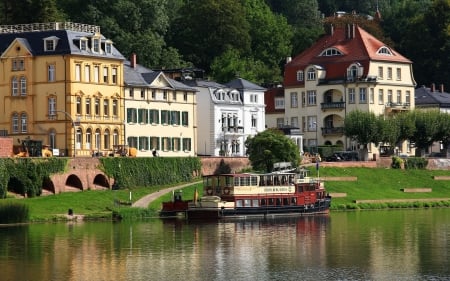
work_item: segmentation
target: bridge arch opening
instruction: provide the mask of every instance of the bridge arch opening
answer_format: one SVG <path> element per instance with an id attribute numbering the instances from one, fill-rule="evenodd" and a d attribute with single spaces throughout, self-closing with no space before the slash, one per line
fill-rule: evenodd
<path id="1" fill-rule="evenodd" d="M 83 185 L 81 181 L 78 176 L 71 174 L 67 179 L 65 184 L 66 186 L 66 191 L 72 191 L 83 190 Z"/>
<path id="2" fill-rule="evenodd" d="M 110 187 L 109 181 L 108 181 L 107 177 L 103 174 L 97 174 L 94 179 L 93 183 L 96 189 L 109 189 Z"/>

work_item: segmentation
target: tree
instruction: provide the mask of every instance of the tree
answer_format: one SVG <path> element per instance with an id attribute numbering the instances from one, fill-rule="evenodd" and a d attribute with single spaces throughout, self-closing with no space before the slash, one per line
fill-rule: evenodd
<path id="1" fill-rule="evenodd" d="M 380 139 L 379 124 L 377 118 L 373 112 L 365 112 L 358 110 L 354 110 L 349 113 L 346 117 L 344 123 L 344 134 L 351 139 L 356 141 L 360 144 L 364 146 L 363 158 L 367 157 L 367 145 L 372 142 L 378 142 L 381 138 Z"/>
<path id="2" fill-rule="evenodd" d="M 3 12 L 1 13 L 2 17 L 0 20 L 3 24 L 11 24 L 9 25 L 18 24 L 33 23 L 40 22 L 38 23 L 49 22 L 62 21 L 65 17 L 63 12 L 57 8 L 56 0 L 27 0 L 29 1 L 3 0 L 1 9 Z"/>
<path id="3" fill-rule="evenodd" d="M 273 170 L 274 163 L 281 162 L 290 162 L 294 167 L 298 166 L 300 158 L 300 153 L 297 145 L 280 131 L 276 129 L 268 129 L 259 133 L 253 137 L 250 137 L 246 140 L 245 145 L 247 149 L 247 153 L 252 164 L 253 169 L 261 171 L 263 170 L 269 172 Z"/>
<path id="4" fill-rule="evenodd" d="M 428 111 L 415 110 L 410 113 L 415 123 L 415 127 L 416 129 L 414 133 L 411 137 L 411 141 L 415 142 L 415 145 L 419 150 L 420 155 L 423 155 L 425 151 L 434 141 L 438 141 L 439 125 L 439 111 L 436 110 Z"/>

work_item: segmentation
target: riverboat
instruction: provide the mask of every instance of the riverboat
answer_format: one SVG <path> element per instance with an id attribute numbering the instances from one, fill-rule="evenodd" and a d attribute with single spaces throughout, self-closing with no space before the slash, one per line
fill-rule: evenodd
<path id="1" fill-rule="evenodd" d="M 184 213 L 188 219 L 218 219 L 236 217 L 277 216 L 316 214 L 328 213 L 332 198 L 326 192 L 323 181 L 318 177 L 310 177 L 306 169 L 300 168 L 293 171 L 280 170 L 265 174 L 245 173 L 209 175 L 203 177 L 203 193 L 201 197 L 195 196 L 193 201 L 183 201 L 180 194 L 174 193 L 174 197 L 171 202 L 164 202 L 161 212 L 161 216 L 170 216 L 176 214 Z"/>

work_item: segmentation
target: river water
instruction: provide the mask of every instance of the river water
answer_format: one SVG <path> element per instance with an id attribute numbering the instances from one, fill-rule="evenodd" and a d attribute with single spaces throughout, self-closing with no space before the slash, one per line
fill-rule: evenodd
<path id="1" fill-rule="evenodd" d="M 0 226 L 0 280 L 194 280 L 394 280 L 450 280 L 450 209 L 420 209 L 416 210 L 396 210 L 341 212 L 332 212 L 327 216 L 313 216 L 279 219 L 241 220 L 201 223 L 182 220 L 164 220 L 154 219 L 136 222 L 86 222 Z"/>

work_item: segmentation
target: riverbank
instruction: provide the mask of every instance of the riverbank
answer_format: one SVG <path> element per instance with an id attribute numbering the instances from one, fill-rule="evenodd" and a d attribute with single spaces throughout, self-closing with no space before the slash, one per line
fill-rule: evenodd
<path id="1" fill-rule="evenodd" d="M 321 167 L 319 171 L 310 166 L 312 173 L 325 181 L 325 187 L 330 194 L 341 194 L 333 198 L 331 210 L 401 208 L 442 207 L 449 206 L 450 188 L 449 171 L 441 170 L 402 170 L 379 168 L 351 168 Z M 110 220 L 116 217 L 132 219 L 146 217 L 157 217 L 162 201 L 170 200 L 172 190 L 182 189 L 184 198 L 188 199 L 193 198 L 196 187 L 201 194 L 202 188 L 200 182 L 192 185 L 184 183 L 178 186 L 162 186 L 146 187 L 121 190 L 90 190 L 79 192 L 69 192 L 33 198 L 8 198 L 3 201 L 24 202 L 30 209 L 30 221 L 49 221 L 66 220 L 71 218 L 98 219 Z M 405 189 L 422 189 L 426 187 L 429 192 L 404 192 Z M 130 207 L 134 204 L 141 208 Z M 138 201 L 143 198 L 147 198 L 146 201 Z M 373 202 L 361 200 L 378 200 Z M 69 210 L 73 212 L 69 217 Z M 404 200 L 397 202 L 392 200 Z"/>

